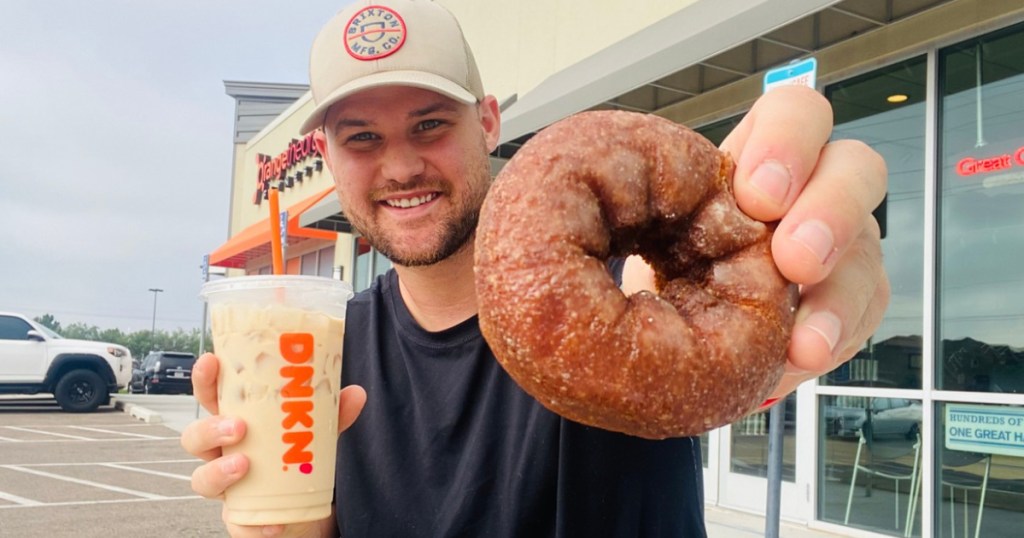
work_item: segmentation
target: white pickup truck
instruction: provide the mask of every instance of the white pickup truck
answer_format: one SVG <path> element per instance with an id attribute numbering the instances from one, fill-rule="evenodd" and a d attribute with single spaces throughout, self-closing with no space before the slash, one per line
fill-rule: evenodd
<path id="1" fill-rule="evenodd" d="M 70 412 L 90 412 L 109 401 L 109 395 L 127 386 L 132 375 L 132 359 L 130 351 L 123 346 L 107 343 L 69 339 L 65 339 L 53 331 L 20 314 L 0 312 L 0 394 L 25 394 L 52 393 L 63 410 Z"/>

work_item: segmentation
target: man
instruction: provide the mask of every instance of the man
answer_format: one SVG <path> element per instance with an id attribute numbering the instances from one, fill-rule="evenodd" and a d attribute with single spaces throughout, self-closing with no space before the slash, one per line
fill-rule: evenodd
<path id="1" fill-rule="evenodd" d="M 497 364 L 479 332 L 472 268 L 474 231 L 478 212 L 490 182 L 488 156 L 499 140 L 500 119 L 496 98 L 484 93 L 472 55 L 453 16 L 431 0 L 361 0 L 341 12 L 320 32 L 311 54 L 311 86 L 316 108 L 301 130 L 322 129 L 315 138 L 332 174 L 345 214 L 369 242 L 391 260 L 395 268 L 350 303 L 347 319 L 336 495 L 336 517 L 316 523 L 256 528 L 227 525 L 232 536 L 409 536 L 704 536 L 699 443 L 690 438 L 649 441 L 575 424 L 549 413 L 517 387 Z M 783 274 L 803 287 L 785 378 L 772 396 L 779 397 L 850 358 L 879 323 L 890 293 L 881 263 L 878 225 L 869 214 L 885 193 L 886 169 L 879 156 L 862 144 L 848 141 L 828 143 L 832 111 L 821 96 L 807 89 L 777 89 L 759 101 L 722 146 L 738 158 L 734 188 L 741 208 L 756 219 L 780 221 L 773 243 L 773 257 Z M 217 415 L 216 390 L 217 358 L 206 354 L 192 371 L 196 397 L 214 416 L 194 422 L 181 436 L 184 448 L 208 462 L 194 471 L 193 489 L 214 499 L 248 471 L 244 456 L 221 457 L 221 447 L 235 443 L 246 434 L 242 421 Z M 650 287 L 650 273 L 638 259 L 628 258 L 620 271 L 625 292 Z"/>

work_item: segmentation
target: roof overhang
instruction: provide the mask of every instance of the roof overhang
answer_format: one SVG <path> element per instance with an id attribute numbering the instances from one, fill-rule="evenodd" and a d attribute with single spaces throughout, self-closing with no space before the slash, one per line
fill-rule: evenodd
<path id="1" fill-rule="evenodd" d="M 271 255 L 271 222 L 269 217 L 251 225 L 232 237 L 210 254 L 210 265 L 233 268 L 245 268 L 251 260 Z M 287 224 L 287 241 L 289 245 L 295 245 L 311 239 L 332 241 L 336 240 L 336 232 L 320 229 L 302 228 L 299 222 L 302 216 L 312 207 L 333 192 L 334 188 L 330 187 L 303 200 L 287 208 L 288 215 Z"/>
<path id="2" fill-rule="evenodd" d="M 304 228 L 311 229 L 327 230 L 344 233 L 352 233 L 353 229 L 351 224 L 343 213 L 337 196 L 333 195 L 334 188 L 330 188 L 332 195 L 326 196 L 299 217 L 299 226 Z"/>
<path id="3" fill-rule="evenodd" d="M 503 113 L 500 143 L 504 143 L 540 129 L 566 116 L 611 100 L 636 88 L 704 60 L 808 14 L 834 4 L 838 0 L 794 0 L 783 2 L 764 0 L 700 0 L 636 33 L 553 75 L 520 97 Z"/>

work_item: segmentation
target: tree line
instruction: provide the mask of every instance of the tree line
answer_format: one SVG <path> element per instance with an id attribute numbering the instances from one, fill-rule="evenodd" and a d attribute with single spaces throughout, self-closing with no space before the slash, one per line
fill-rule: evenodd
<path id="1" fill-rule="evenodd" d="M 186 330 L 179 328 L 172 332 L 160 330 L 155 331 L 143 330 L 126 333 L 118 329 L 104 329 L 82 323 L 74 323 L 64 326 L 50 313 L 33 319 L 38 323 L 56 332 L 65 338 L 104 342 L 121 345 L 129 349 L 134 359 L 141 359 L 152 351 L 167 351 L 190 352 L 199 357 L 200 351 L 200 329 Z M 211 336 L 207 331 L 204 347 L 207 351 L 212 349 Z"/>

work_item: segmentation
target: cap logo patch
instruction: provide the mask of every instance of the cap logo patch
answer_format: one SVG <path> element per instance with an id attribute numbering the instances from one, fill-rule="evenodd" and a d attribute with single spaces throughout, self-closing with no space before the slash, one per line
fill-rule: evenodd
<path id="1" fill-rule="evenodd" d="M 386 57 L 398 51 L 404 44 L 407 32 L 406 24 L 400 15 L 388 7 L 372 5 L 357 12 L 347 24 L 345 34 L 345 48 L 349 55 L 358 60 L 367 61 L 374 60 Z"/>

